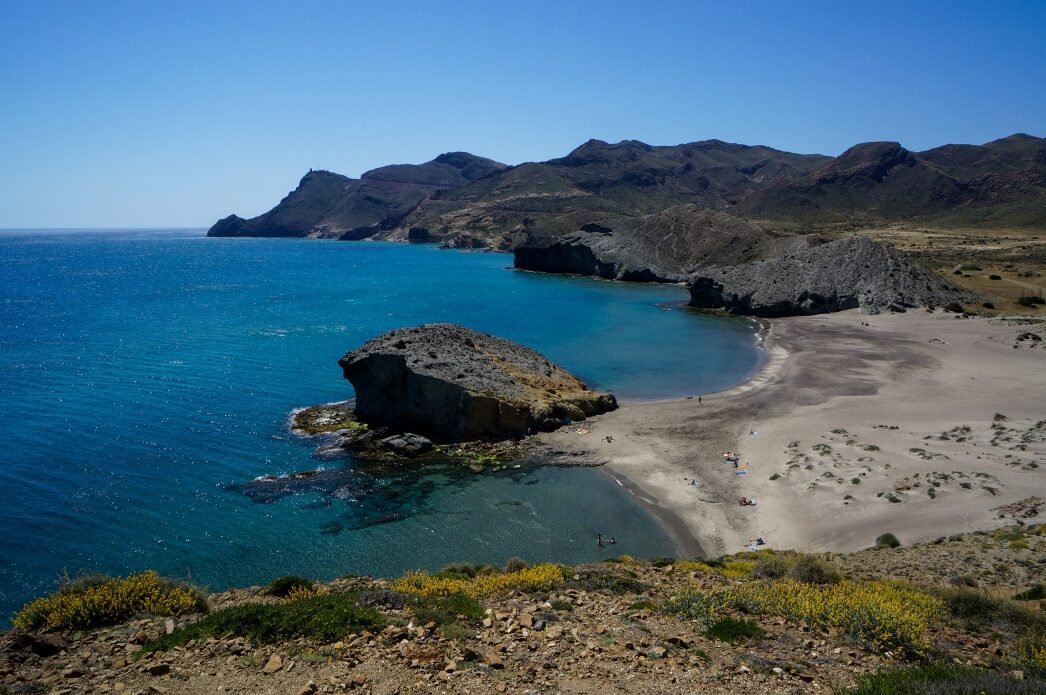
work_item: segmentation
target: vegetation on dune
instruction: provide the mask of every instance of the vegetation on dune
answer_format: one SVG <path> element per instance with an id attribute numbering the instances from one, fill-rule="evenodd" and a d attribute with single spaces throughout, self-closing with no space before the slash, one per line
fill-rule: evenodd
<path id="1" fill-rule="evenodd" d="M 875 543 L 877 547 L 896 548 L 901 546 L 900 542 L 894 534 L 887 532 L 877 537 Z"/>
<path id="2" fill-rule="evenodd" d="M 516 571 L 500 574 L 478 574 L 472 577 L 463 577 L 434 575 L 424 572 L 414 572 L 406 574 L 392 583 L 392 588 L 400 592 L 422 596 L 449 596 L 455 594 L 462 594 L 473 597 L 489 596 L 511 589 L 526 591 L 538 591 L 549 590 L 562 584 L 565 578 L 563 568 L 558 565 L 546 563 Z"/>
<path id="3" fill-rule="evenodd" d="M 147 652 L 167 650 L 201 638 L 242 637 L 256 644 L 272 644 L 302 638 L 322 643 L 333 642 L 364 630 L 379 631 L 389 623 L 384 615 L 373 607 L 361 605 L 356 595 L 348 593 L 328 593 L 275 604 L 250 603 L 215 611 L 193 624 L 146 644 L 142 651 Z"/>
<path id="4" fill-rule="evenodd" d="M 26 631 L 38 629 L 59 630 L 78 630 L 117 624 L 137 615 L 171 616 L 206 611 L 207 605 L 203 593 L 192 585 L 162 578 L 153 570 L 118 578 L 101 575 L 93 575 L 68 581 L 54 594 L 36 599 L 26 604 L 13 618 L 15 628 Z"/>

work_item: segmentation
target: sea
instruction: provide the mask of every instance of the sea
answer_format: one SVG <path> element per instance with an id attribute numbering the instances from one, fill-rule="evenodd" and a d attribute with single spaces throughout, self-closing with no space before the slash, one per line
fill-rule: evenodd
<path id="1" fill-rule="evenodd" d="M 611 390 L 624 402 L 704 394 L 737 385 L 758 370 L 761 358 L 754 324 L 746 320 L 702 315 L 685 309 L 686 293 L 680 286 L 634 284 L 516 271 L 508 254 L 444 250 L 428 245 L 283 239 L 208 239 L 203 230 L 10 230 L 0 232 L 0 626 L 30 598 L 52 590 L 63 578 L 88 573 L 122 574 L 149 569 L 215 590 L 262 584 L 281 574 L 300 574 L 323 580 L 345 575 L 395 576 L 412 569 L 433 570 L 453 561 L 499 564 L 516 555 L 529 561 L 591 562 L 614 555 L 671 556 L 676 550 L 666 530 L 625 488 L 599 469 L 529 466 L 477 474 L 451 465 L 397 466 L 376 471 L 355 461 L 315 459 L 316 442 L 288 431 L 293 409 L 354 396 L 336 361 L 346 352 L 388 329 L 430 322 L 453 322 L 521 342 L 546 355 L 596 388 Z M 308 470 L 324 471 L 276 494 L 253 494 L 252 480 Z M 616 546 L 598 547 L 597 533 L 615 537 Z"/>

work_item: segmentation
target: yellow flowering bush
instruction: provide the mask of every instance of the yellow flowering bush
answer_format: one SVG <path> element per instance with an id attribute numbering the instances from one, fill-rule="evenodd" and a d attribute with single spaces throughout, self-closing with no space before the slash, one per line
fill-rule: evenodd
<path id="1" fill-rule="evenodd" d="M 943 604 L 939 599 L 900 582 L 878 581 L 863 583 L 844 581 L 837 584 L 822 586 L 786 579 L 781 579 L 720 588 L 706 593 L 690 591 L 668 603 L 668 610 L 706 622 L 714 621 L 730 610 L 787 617 L 808 622 L 826 628 L 835 628 L 868 649 L 881 653 L 889 651 L 902 660 L 923 656 L 928 646 L 926 635 L 931 624 L 943 615 Z"/>
<path id="2" fill-rule="evenodd" d="M 394 581 L 392 586 L 394 590 L 426 597 L 448 596 L 459 593 L 474 597 L 493 595 L 511 589 L 530 591 L 548 590 L 564 583 L 563 569 L 558 565 L 546 563 L 504 574 L 481 575 L 470 578 L 456 578 L 433 576 L 424 572 L 411 572 Z"/>
<path id="3" fill-rule="evenodd" d="M 298 585 L 291 588 L 284 597 L 284 602 L 289 602 L 313 597 L 319 595 L 320 592 L 313 588 Z"/>
<path id="4" fill-rule="evenodd" d="M 1018 657 L 1022 665 L 1036 675 L 1046 675 L 1046 633 L 1038 631 L 1031 631 L 1019 637 L 1017 641 L 1017 649 Z"/>
<path id="5" fill-rule="evenodd" d="M 711 566 L 703 562 L 690 560 L 682 560 L 676 563 L 675 568 L 679 570 L 693 572 L 698 572 L 706 574 L 710 574 L 714 572 L 714 568 Z"/>
<path id="6" fill-rule="evenodd" d="M 755 563 L 743 560 L 736 560 L 732 561 L 727 561 L 719 572 L 723 576 L 732 579 L 739 579 L 747 577 L 752 573 Z"/>
<path id="7" fill-rule="evenodd" d="M 162 580 L 155 571 L 147 571 L 122 578 L 103 578 L 48 596 L 38 598 L 25 605 L 13 619 L 14 627 L 20 630 L 47 629 L 69 630 L 89 628 L 115 624 L 139 614 L 162 615 L 176 615 L 205 610 L 207 605 L 199 592 L 191 587 Z"/>

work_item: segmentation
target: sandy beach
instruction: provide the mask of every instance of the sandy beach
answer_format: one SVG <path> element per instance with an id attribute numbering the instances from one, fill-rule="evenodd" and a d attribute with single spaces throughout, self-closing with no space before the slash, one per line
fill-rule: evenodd
<path id="1" fill-rule="evenodd" d="M 538 437 L 541 447 L 599 462 L 657 514 L 676 538 L 681 554 L 714 556 L 743 549 L 751 539 L 763 538 L 768 547 L 847 552 L 871 546 L 880 534 L 891 531 L 905 544 L 1011 523 L 1013 514 L 1041 522 L 1040 502 L 1046 495 L 1046 342 L 1019 336 L 1031 332 L 1042 338 L 1046 324 L 1022 319 L 957 318 L 955 314 L 921 310 L 900 314 L 864 315 L 856 311 L 774 320 L 764 336 L 768 362 L 753 379 L 736 388 L 698 398 L 631 404 L 585 422 L 586 434 L 568 428 Z M 727 451 L 739 454 L 737 468 L 722 457 Z M 741 496 L 756 502 L 756 506 L 740 506 Z"/>

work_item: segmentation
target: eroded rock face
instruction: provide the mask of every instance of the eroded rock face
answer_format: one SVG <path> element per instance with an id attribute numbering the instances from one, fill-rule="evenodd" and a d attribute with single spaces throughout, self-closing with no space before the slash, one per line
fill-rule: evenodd
<path id="1" fill-rule="evenodd" d="M 436 441 L 463 441 L 523 436 L 534 430 L 546 430 L 616 408 L 616 399 L 610 394 L 591 391 L 581 381 L 535 351 L 513 342 L 452 324 L 430 324 L 391 331 L 346 354 L 339 362 L 356 391 L 355 416 L 372 427 L 387 427 L 390 431 L 419 433 Z"/>
<path id="2" fill-rule="evenodd" d="M 883 310 L 901 311 L 918 306 L 936 306 L 973 301 L 975 296 L 914 262 L 902 253 L 883 246 L 863 236 L 854 236 L 827 243 L 802 252 L 754 263 L 718 268 L 706 268 L 695 274 L 688 284 L 692 306 L 724 310 L 740 314 L 767 317 L 814 314 L 859 308 L 868 313 L 878 313 Z"/>
<path id="3" fill-rule="evenodd" d="M 811 236 L 786 236 L 775 233 L 726 213 L 694 205 L 680 205 L 656 214 L 602 221 L 583 225 L 575 232 L 557 238 L 526 242 L 514 249 L 515 267 L 526 270 L 599 276 L 608 279 L 647 282 L 675 282 L 684 280 L 693 269 L 711 265 L 728 266 L 805 250 L 822 240 Z"/>

